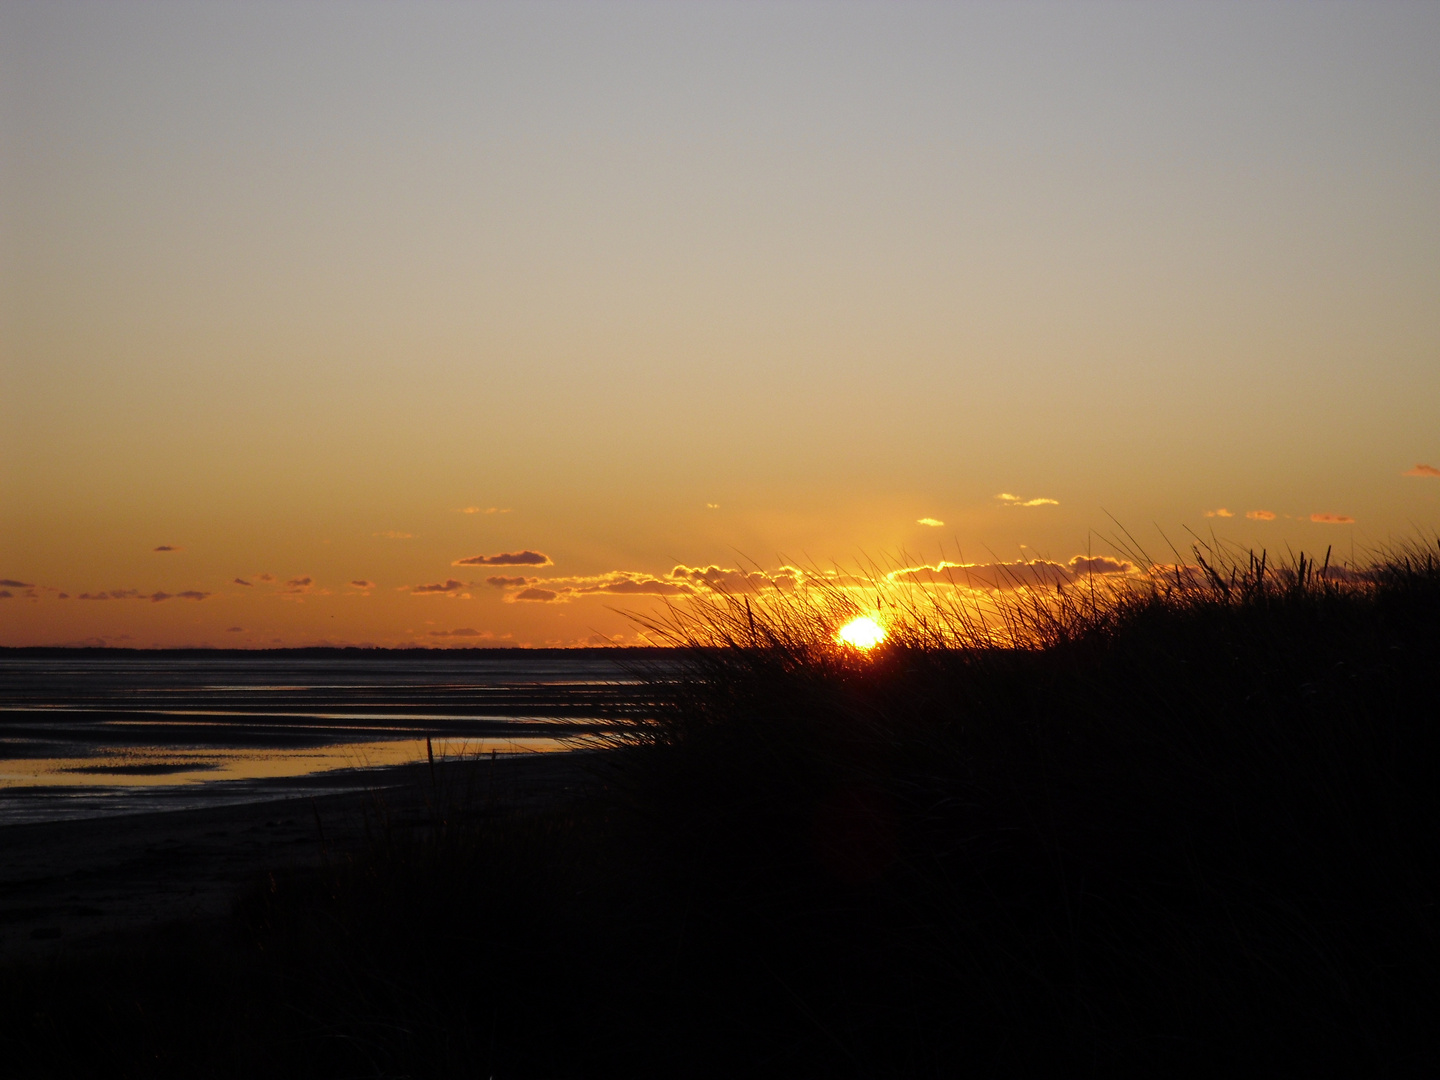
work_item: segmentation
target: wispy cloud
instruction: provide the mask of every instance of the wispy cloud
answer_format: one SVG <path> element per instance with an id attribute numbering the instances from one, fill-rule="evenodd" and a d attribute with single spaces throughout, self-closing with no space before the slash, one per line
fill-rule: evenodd
<path id="1" fill-rule="evenodd" d="M 503 514 L 512 512 L 510 508 L 505 508 L 493 507 L 484 508 L 477 506 L 466 506 L 468 507 L 459 508 L 457 512 L 468 515 L 481 514 Z"/>
<path id="2" fill-rule="evenodd" d="M 1401 475 L 1413 477 L 1440 477 L 1440 468 L 1426 464 L 1418 464 Z"/>
<path id="3" fill-rule="evenodd" d="M 493 555 L 479 555 L 458 559 L 451 565 L 460 566 L 544 566 L 553 565 L 550 557 L 542 553 L 528 549 L 518 552 L 500 553 Z"/>
<path id="4" fill-rule="evenodd" d="M 367 580 L 353 580 L 348 584 L 358 589 L 372 589 L 375 587 L 374 583 Z"/>
<path id="5" fill-rule="evenodd" d="M 1252 510 L 1246 512 L 1245 517 L 1248 519 L 1258 521 L 1271 521 L 1275 520 L 1277 516 L 1274 512 L 1267 510 Z"/>
<path id="6" fill-rule="evenodd" d="M 32 584 L 13 579 L 0 579 L 0 587 L 9 588 L 34 588 Z"/>
<path id="7" fill-rule="evenodd" d="M 1348 515 L 1329 513 L 1311 513 L 1309 520 L 1317 523 L 1350 524 L 1355 522 L 1354 518 Z"/>
<path id="8" fill-rule="evenodd" d="M 1230 510 L 1223 507 L 1212 510 L 1206 510 L 1203 515 L 1208 518 L 1230 518 L 1234 516 Z"/>
<path id="9" fill-rule="evenodd" d="M 175 552 L 181 550 L 178 546 L 168 545 L 160 545 L 152 549 L 155 553 Z"/>
<path id="10" fill-rule="evenodd" d="M 1026 499 L 1010 493 L 1001 493 L 994 497 L 1007 505 L 1021 507 L 1034 507 L 1046 505 L 1059 505 L 1057 500 L 1045 497 Z"/>
<path id="11" fill-rule="evenodd" d="M 559 593 L 548 589 L 536 587 L 529 587 L 509 598 L 512 600 L 520 602 L 553 602 L 559 598 Z"/>
<path id="12" fill-rule="evenodd" d="M 432 594 L 445 594 L 458 593 L 467 587 L 467 583 L 453 579 L 448 579 L 443 582 L 415 585 L 410 588 L 410 592 L 417 595 Z"/>
<path id="13" fill-rule="evenodd" d="M 253 587 L 253 583 L 240 577 L 236 577 L 232 580 L 234 584 L 246 587 Z"/>
<path id="14" fill-rule="evenodd" d="M 77 598 L 83 600 L 140 600 L 155 603 L 165 602 L 171 599 L 180 599 L 192 601 L 202 601 L 213 595 L 212 591 L 186 590 L 174 594 L 161 591 L 146 594 L 134 589 L 118 589 L 93 593 L 82 593 Z"/>
<path id="15" fill-rule="evenodd" d="M 943 527 L 945 522 L 932 517 L 921 517 L 916 523 L 923 526 L 934 527 Z"/>
<path id="16" fill-rule="evenodd" d="M 536 583 L 540 579 L 521 576 L 501 576 L 497 575 L 486 577 L 485 584 L 498 588 L 515 587 L 521 587 Z"/>
<path id="17" fill-rule="evenodd" d="M 437 630 L 429 631 L 429 636 L 440 638 L 492 638 L 493 634 L 488 631 L 482 631 L 469 627 L 462 627 L 449 630 Z"/>
<path id="18" fill-rule="evenodd" d="M 275 581 L 274 575 L 267 573 L 262 573 L 257 576 L 257 580 L 268 583 Z"/>
<path id="19" fill-rule="evenodd" d="M 308 592 L 313 587 L 313 579 L 309 576 L 304 576 L 289 579 L 284 583 L 285 587 L 283 591 L 292 594 Z"/>

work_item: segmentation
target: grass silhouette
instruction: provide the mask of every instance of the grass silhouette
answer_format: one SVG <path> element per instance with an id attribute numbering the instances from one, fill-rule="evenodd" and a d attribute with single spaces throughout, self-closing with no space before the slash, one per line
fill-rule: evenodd
<path id="1" fill-rule="evenodd" d="M 1133 572 L 1039 586 L 1017 577 L 979 594 L 937 576 L 918 587 L 888 588 L 886 574 L 690 600 L 646 622 L 673 650 L 651 671 L 652 706 L 633 711 L 611 750 L 593 755 L 591 792 L 563 803 L 501 812 L 481 763 L 446 763 L 429 782 L 422 825 L 402 828 L 377 812 L 368 843 L 313 870 L 272 875 L 241 902 L 230 938 L 151 943 L 145 953 L 8 970 L 0 981 L 6 1038 L 37 1074 L 408 1076 L 947 1076 L 1249 1071 L 1404 1074 L 1440 1068 L 1434 1017 L 1440 998 L 1440 709 L 1440 546 L 1416 541 L 1358 568 L 1202 546 L 1167 566 L 1128 552 Z M 868 654 L 835 645 L 834 629 L 854 614 L 878 611 L 890 634 Z"/>

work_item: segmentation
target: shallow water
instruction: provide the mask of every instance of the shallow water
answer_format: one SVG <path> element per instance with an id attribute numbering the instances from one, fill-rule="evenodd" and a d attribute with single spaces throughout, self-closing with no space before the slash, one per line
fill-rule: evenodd
<path id="1" fill-rule="evenodd" d="M 381 769 L 441 756 L 558 752 L 592 744 L 612 729 L 615 712 L 634 705 L 642 689 L 631 667 L 635 660 L 612 650 L 430 652 L 133 653 L 98 651 L 0 653 L 0 824 L 182 808 L 373 786 Z"/>

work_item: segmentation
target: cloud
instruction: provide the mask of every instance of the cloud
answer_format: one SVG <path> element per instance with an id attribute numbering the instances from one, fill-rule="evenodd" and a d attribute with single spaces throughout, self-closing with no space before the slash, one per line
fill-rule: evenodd
<path id="1" fill-rule="evenodd" d="M 1320 523 L 1350 524 L 1356 522 L 1352 516 L 1329 513 L 1311 513 L 1309 520 L 1313 522 Z"/>
<path id="2" fill-rule="evenodd" d="M 373 536 L 390 539 L 409 539 L 414 537 L 412 533 L 390 530 L 389 531 L 377 532 Z"/>
<path id="3" fill-rule="evenodd" d="M 706 509 L 720 509 L 720 504 L 716 503 L 706 503 Z"/>
<path id="4" fill-rule="evenodd" d="M 174 595 L 178 598 L 194 601 L 201 601 L 214 594 L 208 591 L 190 590 L 185 590 Z"/>
<path id="5" fill-rule="evenodd" d="M 1208 518 L 1220 517 L 1221 518 L 1230 518 L 1234 516 L 1232 512 L 1226 508 L 1221 507 L 1214 510 L 1208 510 L 1204 512 L 1204 516 Z"/>
<path id="6" fill-rule="evenodd" d="M 466 587 L 466 583 L 448 578 L 445 582 L 416 585 L 411 587 L 410 591 L 414 594 L 444 594 L 458 592 Z"/>
<path id="7" fill-rule="evenodd" d="M 154 548 L 153 552 L 158 553 L 173 552 L 181 550 L 179 547 L 170 545 L 161 545 Z"/>
<path id="8" fill-rule="evenodd" d="M 920 525 L 931 527 L 943 527 L 945 522 L 931 517 L 922 517 L 915 522 Z"/>
<path id="9" fill-rule="evenodd" d="M 528 549 L 518 552 L 489 555 L 478 555 L 457 560 L 451 565 L 460 566 L 543 566 L 552 565 L 552 560 L 545 554 Z"/>
<path id="10" fill-rule="evenodd" d="M 288 579 L 285 583 L 285 592 L 290 593 L 303 593 L 309 591 L 313 584 L 313 579 L 309 576 L 304 576 Z"/>
<path id="11" fill-rule="evenodd" d="M 1413 477 L 1440 477 L 1440 468 L 1426 464 L 1417 464 L 1411 469 L 1401 475 Z"/>
<path id="12" fill-rule="evenodd" d="M 791 593 L 805 574 L 797 568 L 788 566 L 781 567 L 774 571 L 746 571 L 713 565 L 706 567 L 690 567 L 682 564 L 674 567 L 668 576 L 672 582 L 683 583 L 692 587 L 727 593 L 757 592 L 765 589 Z"/>
<path id="13" fill-rule="evenodd" d="M 239 633 L 243 632 L 243 628 L 239 626 L 233 626 L 228 628 L 225 632 L 230 633 Z"/>
<path id="14" fill-rule="evenodd" d="M 371 589 L 375 587 L 374 583 L 367 580 L 352 580 L 349 584 L 353 587 L 360 589 Z"/>
<path id="15" fill-rule="evenodd" d="M 1045 505 L 1059 505 L 1057 500 L 1049 498 L 1035 498 L 1027 500 L 1010 493 L 1000 493 L 994 497 L 1007 505 L 1022 507 L 1033 507 Z"/>
<path id="16" fill-rule="evenodd" d="M 684 585 L 660 580 L 653 577 L 639 578 L 626 577 L 576 589 L 580 594 L 600 592 L 627 595 L 678 595 L 687 594 L 693 590 Z"/>
<path id="17" fill-rule="evenodd" d="M 521 576 L 487 576 L 485 584 L 499 588 L 512 587 L 521 587 L 535 583 L 540 579 Z"/>
<path id="18" fill-rule="evenodd" d="M 430 631 L 428 636 L 437 637 L 484 637 L 486 638 L 494 636 L 488 632 L 482 632 L 470 627 L 463 627 L 450 630 Z"/>
<path id="19" fill-rule="evenodd" d="M 1246 512 L 1245 517 L 1248 519 L 1258 521 L 1271 521 L 1275 520 L 1277 515 L 1274 512 L 1266 510 L 1253 510 Z"/>
<path id="20" fill-rule="evenodd" d="M 961 564 L 942 561 L 934 566 L 925 565 L 892 571 L 885 576 L 888 581 L 898 584 L 952 584 L 975 589 L 1000 590 L 1068 585 L 1087 577 L 1128 574 L 1136 569 L 1132 563 L 1104 556 L 1094 557 L 1076 555 L 1067 563 L 1044 560 Z"/>
<path id="21" fill-rule="evenodd" d="M 502 514 L 512 512 L 510 508 L 502 508 L 494 507 L 482 508 L 478 506 L 466 506 L 468 507 L 459 508 L 458 512 L 469 515 L 478 514 Z"/>
<path id="22" fill-rule="evenodd" d="M 246 587 L 253 587 L 252 583 L 239 577 L 233 579 L 234 584 Z"/>
<path id="23" fill-rule="evenodd" d="M 12 579 L 0 579 L 0 587 L 9 588 L 32 588 L 35 587 L 31 584 Z"/>
<path id="24" fill-rule="evenodd" d="M 0 599 L 9 599 L 13 598 L 13 594 L 7 590 L 0 589 Z"/>
<path id="25" fill-rule="evenodd" d="M 545 588 L 529 587 L 509 598 L 514 601 L 533 602 L 552 602 L 558 599 L 559 593 Z"/>
<path id="26" fill-rule="evenodd" d="M 273 575 L 269 573 L 262 573 L 257 576 L 257 580 L 264 582 L 273 582 L 275 579 Z"/>

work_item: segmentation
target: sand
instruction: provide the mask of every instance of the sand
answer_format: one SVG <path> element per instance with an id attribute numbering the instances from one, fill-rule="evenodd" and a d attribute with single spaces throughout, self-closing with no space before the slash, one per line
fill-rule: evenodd
<path id="1" fill-rule="evenodd" d="M 538 806 L 571 796 L 594 782 L 595 754 L 566 753 L 439 765 L 433 775 L 425 764 L 330 776 L 329 784 L 342 789 L 313 795 L 185 810 L 0 827 L 0 963 L 106 949 L 173 922 L 222 924 L 242 890 L 258 886 L 270 870 L 317 864 L 364 843 L 364 807 L 382 798 L 393 821 L 407 827 L 425 823 L 430 792 L 468 787 L 494 809 Z"/>

